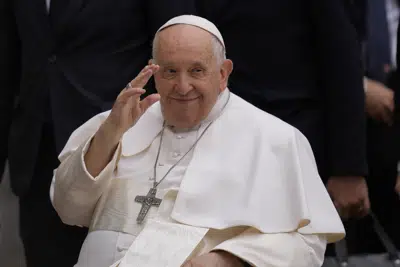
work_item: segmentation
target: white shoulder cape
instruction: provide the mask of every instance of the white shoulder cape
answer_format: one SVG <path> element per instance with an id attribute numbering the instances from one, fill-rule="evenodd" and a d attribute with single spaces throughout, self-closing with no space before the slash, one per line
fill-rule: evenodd
<path id="1" fill-rule="evenodd" d="M 193 158 L 184 176 L 171 217 L 182 224 L 208 228 L 221 229 L 237 226 L 251 226 L 264 233 L 277 233 L 297 231 L 304 234 L 326 234 L 329 242 L 334 242 L 344 237 L 344 227 L 319 175 L 313 154 L 308 141 L 298 130 L 277 118 L 260 110 L 232 93 L 229 102 L 222 114 L 206 132 L 195 148 Z M 149 147 L 162 128 L 163 120 L 160 104 L 156 103 L 146 111 L 134 127 L 127 131 L 122 140 L 122 156 L 129 156 L 140 152 Z M 109 111 L 95 116 L 74 132 L 60 155 L 61 161 L 91 137 L 108 115 Z"/>

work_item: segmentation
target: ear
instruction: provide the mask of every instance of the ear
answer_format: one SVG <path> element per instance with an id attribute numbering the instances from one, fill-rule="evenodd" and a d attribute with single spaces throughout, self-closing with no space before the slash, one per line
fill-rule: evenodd
<path id="1" fill-rule="evenodd" d="M 225 89 L 227 87 L 228 83 L 229 77 L 233 70 L 233 63 L 231 60 L 227 59 L 222 63 L 222 64 L 220 72 L 221 78 L 221 91 Z"/>

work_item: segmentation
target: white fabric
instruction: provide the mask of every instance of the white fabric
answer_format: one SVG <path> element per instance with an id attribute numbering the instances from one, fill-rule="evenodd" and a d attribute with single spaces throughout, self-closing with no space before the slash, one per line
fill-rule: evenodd
<path id="1" fill-rule="evenodd" d="M 220 32 L 216 26 L 211 22 L 208 20 L 204 19 L 204 18 L 193 15 L 180 15 L 182 16 L 178 16 L 171 19 L 162 26 L 161 26 L 157 32 L 157 33 L 170 26 L 178 24 L 183 24 L 195 26 L 207 31 L 216 37 L 225 49 L 225 46 L 223 38 Z"/>
<path id="2" fill-rule="evenodd" d="M 149 220 L 144 229 L 135 240 L 127 253 L 120 263 L 120 267 L 140 266 L 151 267 L 174 267 L 181 266 L 189 257 L 197 246 L 205 236 L 209 229 L 189 226 L 180 224 Z"/>
<path id="3" fill-rule="evenodd" d="M 286 259 L 280 259 L 281 265 L 275 266 L 318 266 L 327 238 L 332 242 L 345 236 L 343 226 L 317 173 L 311 149 L 305 137 L 292 127 L 274 117 L 263 112 L 231 93 L 231 99 L 226 109 L 209 129 L 197 146 L 185 171 L 170 176 L 176 180 L 179 175 L 183 179 L 179 188 L 160 189 L 158 197 L 164 199 L 159 209 L 152 208 L 148 218 L 178 224 L 210 229 L 193 255 L 197 255 L 224 244 L 236 255 L 244 255 L 244 259 L 259 266 L 270 266 L 269 257 L 280 257 L 279 251 L 284 251 L 283 245 L 289 238 L 295 244 L 301 243 L 298 253 L 313 263 L 308 265 Z M 147 179 L 155 159 L 152 147 L 159 135 L 163 120 L 158 102 L 146 112 L 134 127 L 125 134 L 113 159 L 97 178 L 89 176 L 84 166 L 83 157 L 91 137 L 109 113 L 98 115 L 74 132 L 60 156 L 61 164 L 55 174 L 53 203 L 62 220 L 67 224 L 89 226 L 91 230 L 81 252 L 78 267 L 106 266 L 104 261 L 118 260 L 127 250 L 119 247 L 119 237 L 126 237 L 126 244 L 132 243 L 143 228 L 134 224 L 140 204 L 134 203 L 135 189 L 146 194 L 151 184 Z M 103 261 L 97 261 L 96 255 L 101 254 L 99 246 L 115 247 Z M 247 238 L 254 240 L 252 249 L 246 249 Z M 254 231 L 243 238 L 237 236 L 245 231 Z M 110 240 L 107 245 L 100 242 L 103 237 Z M 281 248 L 274 238 L 284 241 Z M 264 252 L 275 250 L 275 254 L 269 255 Z M 285 261 L 291 261 L 292 265 L 283 265 Z M 115 185 L 119 189 L 112 195 Z M 117 232 L 129 232 L 128 236 Z M 108 217 L 105 223 L 102 217 Z M 201 126 L 199 132 L 205 129 Z"/>
<path id="4" fill-rule="evenodd" d="M 386 0 L 387 22 L 388 20 L 389 34 L 390 40 L 389 40 L 391 48 L 391 60 L 392 66 L 396 68 L 397 62 L 396 63 L 397 45 L 397 31 L 399 19 L 400 12 L 399 7 L 397 0 Z"/>

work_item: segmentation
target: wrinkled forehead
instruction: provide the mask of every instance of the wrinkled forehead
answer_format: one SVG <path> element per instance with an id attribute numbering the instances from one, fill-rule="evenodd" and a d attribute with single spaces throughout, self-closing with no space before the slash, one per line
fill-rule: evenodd
<path id="1" fill-rule="evenodd" d="M 212 35 L 208 32 L 198 27 L 190 25 L 179 24 L 168 27 L 157 33 L 157 42 L 153 45 L 157 45 L 157 58 L 160 60 L 169 60 L 183 58 L 191 58 L 196 61 L 204 61 L 213 57 Z"/>

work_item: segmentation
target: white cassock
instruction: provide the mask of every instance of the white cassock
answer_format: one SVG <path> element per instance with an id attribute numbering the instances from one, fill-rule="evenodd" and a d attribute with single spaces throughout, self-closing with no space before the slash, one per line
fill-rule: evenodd
<path id="1" fill-rule="evenodd" d="M 94 117 L 74 132 L 60 156 L 61 165 L 55 172 L 51 192 L 54 206 L 64 223 L 89 227 L 90 231 L 82 247 L 77 267 L 107 267 L 113 264 L 123 267 L 178 267 L 186 260 L 215 249 L 225 250 L 258 267 L 312 267 L 321 266 L 327 242 L 334 242 L 344 237 L 344 227 L 319 176 L 310 145 L 304 136 L 296 129 L 273 116 L 264 112 L 226 90 L 221 95 L 208 117 L 199 127 L 180 132 L 166 126 L 157 169 L 157 181 L 187 152 L 210 122 L 214 122 L 195 147 L 168 175 L 158 187 L 157 197 L 163 200 L 159 208 L 152 207 L 143 224 L 136 224 L 136 218 L 142 205 L 134 201 L 137 195 L 146 195 L 153 183 L 153 169 L 159 147 L 163 123 L 163 119 L 159 103 L 154 104 L 124 136 L 112 160 L 98 177 L 93 177 L 87 172 L 83 158 L 92 137 L 109 113 L 105 112 Z"/>

